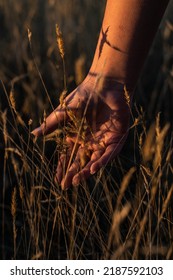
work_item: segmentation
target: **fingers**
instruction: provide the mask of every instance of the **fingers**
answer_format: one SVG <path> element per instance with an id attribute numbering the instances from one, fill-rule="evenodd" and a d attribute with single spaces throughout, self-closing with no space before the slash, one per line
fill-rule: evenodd
<path id="1" fill-rule="evenodd" d="M 77 152 L 76 155 L 75 159 L 72 164 L 68 163 L 68 167 L 67 168 L 66 173 L 61 182 L 61 185 L 62 189 L 66 189 L 70 187 L 72 184 L 73 177 L 81 170 L 83 166 L 85 166 L 89 159 L 90 159 L 88 154 L 87 153 L 86 149 L 84 147 L 80 147 Z M 74 153 L 75 155 L 75 150 Z"/>
<path id="2" fill-rule="evenodd" d="M 56 183 L 61 184 L 62 179 L 65 175 L 65 174 L 68 164 L 70 157 L 70 153 L 66 154 L 61 155 L 59 161 L 58 160 L 58 165 L 56 170 L 55 179 L 54 179 Z"/>
<path id="3" fill-rule="evenodd" d="M 110 144 L 106 149 L 103 155 L 96 161 L 91 165 L 90 170 L 90 174 L 95 174 L 100 168 L 104 166 L 116 156 L 120 151 L 122 147 L 123 146 L 116 143 L 113 144 Z"/>
<path id="4" fill-rule="evenodd" d="M 57 175 L 60 184 L 63 190 L 67 190 L 71 185 L 77 186 L 83 180 L 85 180 L 93 174 L 97 172 L 100 168 L 104 166 L 112 159 L 118 154 L 121 148 L 119 144 L 115 143 L 110 145 L 106 148 L 106 150 L 102 148 L 102 149 L 95 151 L 92 154 L 88 160 L 82 166 L 82 162 L 81 158 L 86 151 L 86 149 L 80 147 L 76 155 L 76 157 L 74 161 L 66 172 L 64 176 L 62 176 L 63 173 L 62 172 L 60 168 L 59 171 L 58 171 L 61 175 L 61 176 Z M 61 162 L 61 166 L 63 163 L 64 158 L 62 157 Z M 62 178 L 61 183 L 60 181 Z M 58 167 L 61 168 L 60 166 Z"/>
<path id="5" fill-rule="evenodd" d="M 90 169 L 93 163 L 97 161 L 102 155 L 104 152 L 104 150 L 100 150 L 93 152 L 93 153 L 90 160 L 82 170 L 76 174 L 73 178 L 72 183 L 74 186 L 78 186 L 81 180 L 84 180 L 90 177 L 91 175 Z"/>
<path id="6" fill-rule="evenodd" d="M 78 101 L 78 98 L 75 98 L 76 89 L 70 94 L 65 99 L 65 101 L 66 107 L 64 108 L 60 105 L 51 113 L 41 125 L 41 126 L 33 130 L 31 133 L 38 137 L 41 136 L 48 134 L 54 131 L 57 127 L 57 125 L 62 123 L 62 124 L 66 122 L 68 117 L 67 110 L 72 110 L 70 111 L 76 112 Z M 78 112 L 79 110 L 79 109 L 77 110 Z"/>
<path id="7" fill-rule="evenodd" d="M 65 153 L 61 154 L 60 158 L 59 158 L 57 167 L 55 177 L 55 182 L 58 182 L 56 183 L 61 184 L 62 179 L 64 178 L 67 170 L 70 163 L 70 162 L 78 149 L 79 148 L 79 144 L 78 143 L 74 143 L 72 139 L 68 137 L 66 137 L 66 142 L 67 148 Z"/>
<path id="8" fill-rule="evenodd" d="M 31 133 L 38 137 L 41 136 L 48 134 L 54 131 L 57 127 L 57 125 L 61 123 L 66 120 L 67 114 L 65 109 L 60 108 L 60 106 L 58 106 L 56 110 L 51 113 L 42 124 L 41 126 L 33 130 Z"/>
<path id="9" fill-rule="evenodd" d="M 78 173 L 78 172 L 80 169 L 80 163 L 78 159 L 76 159 L 72 164 L 70 167 L 67 171 L 64 177 L 61 182 L 61 187 L 63 190 L 67 190 L 72 184 L 72 180 L 76 173 Z"/>

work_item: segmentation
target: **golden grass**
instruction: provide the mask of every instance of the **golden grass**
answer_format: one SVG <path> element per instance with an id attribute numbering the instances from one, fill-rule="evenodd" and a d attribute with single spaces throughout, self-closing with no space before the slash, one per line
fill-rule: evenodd
<path id="1" fill-rule="evenodd" d="M 80 122 L 74 118 L 73 112 L 68 111 L 69 116 L 73 122 L 73 126 L 66 128 L 59 128 L 51 135 L 38 139 L 32 138 L 31 131 L 36 123 L 44 121 L 49 112 L 48 106 L 53 109 L 58 101 L 63 107 L 68 85 L 73 77 L 66 77 L 65 57 L 67 66 L 71 65 L 69 51 L 74 40 L 65 31 L 64 42 L 59 27 L 54 30 L 53 14 L 52 7 L 60 10 L 61 15 L 70 14 L 74 11 L 72 6 L 65 1 L 59 5 L 53 4 L 54 1 L 48 1 L 47 7 L 50 17 L 47 18 L 47 29 L 52 20 L 52 37 L 46 32 L 50 45 L 47 51 L 48 56 L 40 57 L 37 39 L 35 35 L 36 27 L 30 28 L 24 21 L 25 31 L 28 35 L 29 43 L 23 39 L 23 50 L 18 55 L 17 65 L 13 66 L 15 70 L 20 69 L 19 75 L 8 70 L 8 75 L 1 75 L 1 83 L 3 99 L 7 106 L 0 108 L 0 131 L 4 148 L 3 159 L 3 178 L 1 207 L 2 215 L 1 229 L 2 227 L 1 258 L 26 259 L 129 259 L 173 259 L 173 209 L 172 205 L 173 191 L 172 176 L 173 172 L 172 153 L 173 155 L 172 143 L 173 139 L 171 131 L 171 113 L 167 108 L 161 113 L 163 96 L 167 96 L 165 86 L 160 87 L 156 84 L 152 95 L 151 102 L 145 110 L 139 104 L 132 113 L 132 121 L 129 138 L 121 155 L 108 166 L 86 181 L 82 182 L 78 188 L 72 188 L 67 192 L 63 192 L 60 187 L 55 184 L 54 177 L 57 162 L 61 151 L 67 149 L 61 137 L 70 132 L 78 132 L 78 137 L 84 132 L 86 108 Z M 85 72 L 83 68 L 86 60 L 83 59 L 80 66 L 74 72 L 73 80 L 80 82 Z M 50 59 L 48 67 L 54 80 L 50 86 L 47 82 L 42 63 Z M 19 27 L 12 29 L 13 48 L 17 41 L 21 41 Z M 33 10 L 29 10 L 28 21 L 31 23 L 39 6 L 38 0 L 33 4 Z M 14 21 L 20 12 L 20 6 L 22 2 L 18 1 L 14 8 Z M 156 102 L 158 111 L 154 112 L 151 119 L 149 112 Z M 11 53 L 6 58 L 8 64 L 14 51 L 10 44 Z M 60 60 L 56 52 L 57 42 L 60 50 Z M 125 88 L 126 99 L 129 106 L 129 94 Z M 85 153 L 81 159 L 81 163 L 85 164 L 86 157 Z M 88 10 L 92 1 L 88 1 L 85 5 Z M 158 91 L 159 100 L 153 98 Z M 167 59 L 162 67 L 167 69 Z M 79 59 L 74 56 L 73 65 Z M 51 93 L 51 87 L 55 87 L 55 92 Z M 165 28 L 173 28 L 168 23 Z M 163 40 L 164 44 L 168 47 L 168 42 Z M 169 87 L 173 89 L 170 78 Z M 168 40 L 168 31 L 164 40 Z M 9 85 L 9 76 L 13 82 Z M 21 60 L 25 66 L 25 70 L 21 64 Z M 69 167 L 73 157 L 73 152 L 69 164 Z M 94 41 L 95 33 L 93 33 L 92 37 Z M 67 49 L 65 54 L 64 44 Z M 81 7 L 79 1 L 77 7 Z M 13 35 L 17 36 L 15 41 Z M 9 9 L 8 4 L 5 9 Z M 169 32 L 169 37 L 173 33 Z"/>

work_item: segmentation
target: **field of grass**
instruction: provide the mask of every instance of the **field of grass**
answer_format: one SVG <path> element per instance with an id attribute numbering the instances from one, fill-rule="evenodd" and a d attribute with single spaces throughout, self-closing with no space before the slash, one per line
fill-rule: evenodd
<path id="1" fill-rule="evenodd" d="M 54 176 L 61 149 L 61 143 L 57 137 L 51 139 L 45 138 L 34 140 L 30 132 L 52 111 L 52 103 L 54 108 L 59 104 L 59 99 L 64 88 L 64 72 L 62 60 L 57 45 L 55 28 L 56 22 L 60 26 L 64 39 L 67 88 L 69 92 L 75 88 L 85 76 L 90 66 L 97 40 L 104 9 L 105 1 L 77 0 L 34 0 L 22 0 L 10 1 L 0 0 L 0 136 L 0 176 L 1 180 L 0 197 L 0 259 L 147 259 L 173 259 L 173 136 L 172 132 L 173 106 L 173 21 L 171 17 L 173 10 L 173 1 L 171 1 L 150 52 L 136 89 L 131 119 L 131 129 L 125 145 L 120 155 L 107 166 L 76 188 L 71 188 L 65 193 L 54 181 Z"/>

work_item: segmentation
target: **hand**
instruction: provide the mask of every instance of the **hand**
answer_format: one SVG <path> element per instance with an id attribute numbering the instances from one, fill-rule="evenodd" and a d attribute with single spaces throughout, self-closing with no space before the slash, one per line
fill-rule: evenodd
<path id="1" fill-rule="evenodd" d="M 107 164 L 111 160 L 116 157 L 122 148 L 127 137 L 129 127 L 130 111 L 130 96 L 128 100 L 127 91 L 125 97 L 124 87 L 123 85 L 115 81 L 103 78 L 91 78 L 87 78 L 87 79 L 65 98 L 63 104 L 59 105 L 47 118 L 43 124 L 32 132 L 36 136 L 45 135 L 50 133 L 57 129 L 60 124 L 64 129 L 64 142 L 66 146 L 65 152 L 62 153 L 58 162 L 55 179 L 61 185 L 62 189 L 66 189 L 73 185 L 77 186 L 82 179 L 86 179 L 92 174 L 96 173 L 99 169 Z"/>

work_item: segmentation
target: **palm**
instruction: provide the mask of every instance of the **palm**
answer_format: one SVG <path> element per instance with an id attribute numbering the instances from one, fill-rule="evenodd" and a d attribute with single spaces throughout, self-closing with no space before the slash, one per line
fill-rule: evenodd
<path id="1" fill-rule="evenodd" d="M 46 134 L 51 132 L 57 128 L 58 124 L 63 123 L 68 127 L 65 139 L 68 147 L 65 153 L 61 155 L 58 164 L 56 176 L 56 180 L 60 183 L 63 189 L 67 188 L 72 184 L 77 185 L 82 178 L 86 179 L 92 174 L 98 171 L 102 166 L 104 166 L 119 153 L 125 141 L 127 135 L 129 124 L 129 107 L 124 96 L 123 89 L 106 88 L 98 92 L 93 84 L 88 82 L 82 84 L 68 96 L 64 101 L 65 106 L 58 106 L 56 110 L 46 119 L 46 127 L 44 127 L 44 133 Z M 35 129 L 34 134 L 37 135 L 41 134 Z M 43 133 L 43 124 L 40 131 Z"/>

